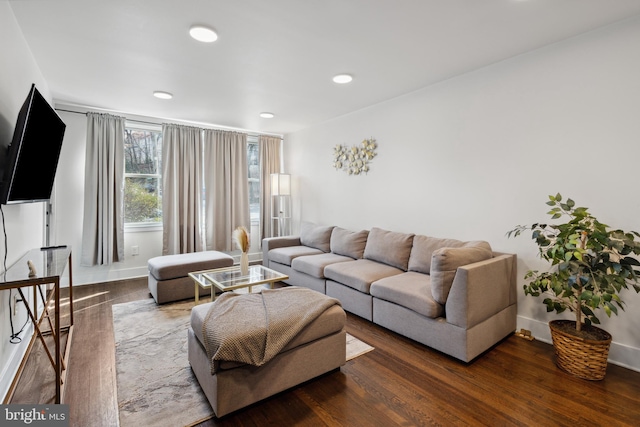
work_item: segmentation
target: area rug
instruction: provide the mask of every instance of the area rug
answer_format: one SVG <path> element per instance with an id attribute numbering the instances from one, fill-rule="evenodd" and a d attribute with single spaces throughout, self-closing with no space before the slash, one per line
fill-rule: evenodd
<path id="1" fill-rule="evenodd" d="M 191 426 L 212 418 L 213 412 L 195 377 L 192 372 L 187 357 L 187 333 L 193 301 L 175 303 L 158 306 L 153 299 L 146 299 L 112 306 L 115 338 L 117 387 L 120 427 L 141 426 Z M 374 349 L 351 335 L 347 334 L 347 361 Z"/>

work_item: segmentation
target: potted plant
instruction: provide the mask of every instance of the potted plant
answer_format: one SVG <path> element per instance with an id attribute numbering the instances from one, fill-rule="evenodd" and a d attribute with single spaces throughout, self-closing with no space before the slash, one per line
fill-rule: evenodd
<path id="1" fill-rule="evenodd" d="M 551 263 L 551 270 L 543 272 L 535 270 L 526 272 L 524 290 L 525 294 L 537 297 L 544 293 L 548 296 L 543 301 L 548 312 L 561 313 L 568 310 L 575 315 L 575 321 L 565 320 L 554 320 L 549 323 L 556 356 L 556 363 L 561 369 L 584 379 L 597 380 L 604 379 L 611 337 L 609 333 L 595 326 L 600 323 L 596 313 L 601 309 L 609 316 L 619 313 L 619 309 L 624 310 L 624 304 L 619 294 L 624 289 L 632 288 L 640 293 L 640 262 L 632 255 L 640 255 L 640 243 L 634 239 L 640 235 L 634 231 L 611 230 L 606 224 L 601 223 L 583 207 L 576 207 L 575 202 L 569 198 L 564 203 L 561 195 L 550 196 L 547 204 L 553 208 L 548 212 L 552 219 L 567 218 L 566 222 L 559 224 L 536 223 L 529 226 L 518 226 L 506 234 L 515 237 L 528 230 L 532 232 L 531 236 L 538 246 L 540 256 Z"/>

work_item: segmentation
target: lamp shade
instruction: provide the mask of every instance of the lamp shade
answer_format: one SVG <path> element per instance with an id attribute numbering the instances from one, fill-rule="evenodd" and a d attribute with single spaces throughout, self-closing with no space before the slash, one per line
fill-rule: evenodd
<path id="1" fill-rule="evenodd" d="M 288 174 L 271 174 L 271 195 L 276 196 L 291 195 L 291 176 Z"/>

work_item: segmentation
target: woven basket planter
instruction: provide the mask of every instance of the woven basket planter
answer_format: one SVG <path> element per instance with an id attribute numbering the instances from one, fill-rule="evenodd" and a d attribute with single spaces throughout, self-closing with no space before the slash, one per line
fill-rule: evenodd
<path id="1" fill-rule="evenodd" d="M 554 320 L 549 323 L 556 356 L 556 363 L 559 368 L 577 377 L 588 380 L 602 380 L 605 376 L 610 345 L 612 338 L 610 334 L 603 330 L 591 325 L 591 327 L 599 330 L 603 335 L 607 337 L 605 340 L 595 340 L 585 339 L 559 330 L 557 327 L 563 323 L 568 323 L 575 327 L 575 322 L 566 320 Z"/>

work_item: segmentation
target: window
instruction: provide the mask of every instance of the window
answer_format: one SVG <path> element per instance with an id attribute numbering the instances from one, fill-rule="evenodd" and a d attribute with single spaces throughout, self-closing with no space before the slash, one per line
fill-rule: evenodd
<path id="1" fill-rule="evenodd" d="M 252 224 L 258 224 L 260 219 L 260 194 L 261 190 L 260 179 L 260 170 L 259 147 L 257 142 L 257 138 L 254 137 L 255 141 L 248 141 L 247 146 L 248 175 L 249 193 L 250 219 Z"/>
<path id="2" fill-rule="evenodd" d="M 157 226 L 162 224 L 162 130 L 158 127 L 126 124 L 125 133 L 125 189 L 124 200 L 125 222 L 126 228 Z M 258 138 L 254 136 L 248 136 L 247 151 L 250 217 L 252 225 L 258 225 L 260 218 L 260 194 L 261 190 L 260 165 Z"/>
<path id="3" fill-rule="evenodd" d="M 125 225 L 130 226 L 149 226 L 161 224 L 162 220 L 162 183 L 161 179 L 162 141 L 162 130 L 157 128 L 135 127 L 126 126 L 125 131 L 125 184 L 124 205 Z"/>

